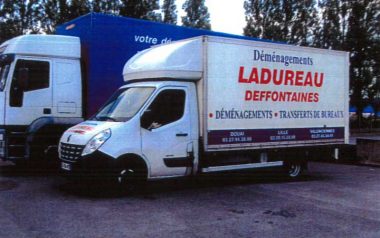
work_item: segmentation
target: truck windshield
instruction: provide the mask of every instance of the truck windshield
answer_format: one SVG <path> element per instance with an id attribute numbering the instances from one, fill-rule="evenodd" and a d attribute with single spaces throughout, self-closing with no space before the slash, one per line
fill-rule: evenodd
<path id="1" fill-rule="evenodd" d="M 128 120 L 134 116 L 153 92 L 155 88 L 153 87 L 130 87 L 117 91 L 92 119 L 92 120 L 105 121 L 112 121 L 123 122 Z"/>
<path id="2" fill-rule="evenodd" d="M 7 79 L 10 67 L 11 64 L 14 58 L 14 56 L 12 55 L 0 55 L 0 91 L 3 91 L 5 87 L 6 83 L 6 79 Z"/>

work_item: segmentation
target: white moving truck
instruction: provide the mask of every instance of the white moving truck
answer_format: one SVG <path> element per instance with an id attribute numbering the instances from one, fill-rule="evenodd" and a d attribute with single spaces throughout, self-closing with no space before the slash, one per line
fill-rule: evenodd
<path id="1" fill-rule="evenodd" d="M 80 172 L 87 176 L 97 175 L 101 172 L 114 176 L 118 181 L 128 183 L 132 179 L 156 179 L 194 175 L 200 173 L 281 166 L 286 169 L 291 177 L 297 177 L 306 166 L 308 153 L 317 153 L 321 148 L 329 149 L 337 155 L 338 147 L 348 142 L 349 59 L 348 53 L 287 45 L 208 36 L 202 36 L 151 48 L 138 53 L 125 64 L 123 74 L 126 85 L 119 89 L 93 118 L 67 130 L 61 138 L 59 148 L 62 169 L 71 175 Z"/>

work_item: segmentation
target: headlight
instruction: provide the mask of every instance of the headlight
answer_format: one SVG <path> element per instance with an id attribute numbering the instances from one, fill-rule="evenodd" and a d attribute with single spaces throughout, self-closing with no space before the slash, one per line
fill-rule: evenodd
<path id="1" fill-rule="evenodd" d="M 99 147 L 111 137 L 111 130 L 109 129 L 107 129 L 103 131 L 94 136 L 86 145 L 82 153 L 82 157 L 83 156 L 90 154 L 99 149 Z"/>

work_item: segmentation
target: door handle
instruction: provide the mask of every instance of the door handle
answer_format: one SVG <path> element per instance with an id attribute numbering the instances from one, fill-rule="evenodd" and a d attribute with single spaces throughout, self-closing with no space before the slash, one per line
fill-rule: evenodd
<path id="1" fill-rule="evenodd" d="M 43 114 L 51 114 L 51 109 L 49 108 L 44 108 L 43 110 Z"/>
<path id="2" fill-rule="evenodd" d="M 179 137 L 184 137 L 188 136 L 188 133 L 177 133 L 176 136 Z"/>

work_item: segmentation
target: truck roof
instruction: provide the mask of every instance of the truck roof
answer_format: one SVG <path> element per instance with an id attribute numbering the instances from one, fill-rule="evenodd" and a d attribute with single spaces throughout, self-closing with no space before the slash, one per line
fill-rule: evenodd
<path id="1" fill-rule="evenodd" d="M 272 50 L 279 49 L 295 51 L 306 51 L 312 53 L 327 53 L 330 55 L 346 55 L 347 52 L 306 47 L 283 44 L 279 44 L 275 42 L 265 42 L 214 36 L 204 35 L 177 41 L 168 44 L 154 46 L 138 53 L 134 56 L 124 65 L 123 72 L 124 81 L 128 82 L 149 79 L 158 79 L 166 78 L 196 81 L 202 77 L 203 65 L 202 60 L 204 60 L 206 56 L 202 45 L 205 41 L 210 42 L 210 41 L 230 44 L 234 44 L 261 47 L 270 47 Z"/>
<path id="2" fill-rule="evenodd" d="M 202 75 L 202 61 L 201 57 L 202 51 L 202 44 L 201 37 L 195 37 L 188 40 L 179 41 L 169 44 L 151 48 L 140 52 L 130 59 L 125 65 L 123 71 L 124 81 L 152 78 L 173 78 L 191 80 L 195 81 L 200 79 Z"/>
<path id="3" fill-rule="evenodd" d="M 0 45 L 0 54 L 13 54 L 28 55 L 49 56 L 69 58 L 80 58 L 80 41 L 78 37 L 67 36 L 49 35 L 22 35 L 7 41 Z"/>

